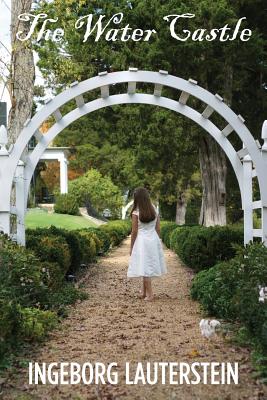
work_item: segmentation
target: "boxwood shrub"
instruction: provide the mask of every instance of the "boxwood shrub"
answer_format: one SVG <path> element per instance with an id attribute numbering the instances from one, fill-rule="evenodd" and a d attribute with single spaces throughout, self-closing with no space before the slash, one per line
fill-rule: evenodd
<path id="1" fill-rule="evenodd" d="M 27 239 L 27 248 L 30 249 L 43 261 L 55 262 L 59 264 L 64 274 L 68 272 L 71 265 L 71 256 L 69 247 L 67 242 L 64 237 L 52 235 L 43 236 L 32 236 Z"/>
<path id="2" fill-rule="evenodd" d="M 77 233 L 79 237 L 82 253 L 82 261 L 84 264 L 88 264 L 95 261 L 97 253 L 97 244 L 98 242 L 98 247 L 100 247 L 100 242 L 99 240 L 94 233 L 86 231 L 87 230 L 78 230 Z"/>
<path id="3" fill-rule="evenodd" d="M 70 272 L 74 272 L 79 268 L 82 261 L 83 256 L 80 242 L 79 237 L 76 231 L 72 230 L 68 230 L 52 226 L 49 228 L 49 232 L 54 235 L 63 237 L 66 241 L 68 245 L 70 252 L 71 259 Z"/>
<path id="4" fill-rule="evenodd" d="M 235 245 L 242 245 L 243 241 L 243 230 L 240 228 L 226 226 L 224 227 L 219 226 L 213 227 L 191 226 L 192 227 L 185 226 L 183 227 L 179 227 L 173 230 L 170 237 L 170 246 L 179 256 L 186 265 L 198 271 L 202 269 L 207 269 L 214 265 L 220 261 L 228 260 L 234 257 L 236 253 Z"/>
<path id="5" fill-rule="evenodd" d="M 80 241 L 78 235 L 76 231 L 70 231 L 52 226 L 48 228 L 26 229 L 26 246 L 34 250 L 34 246 L 38 243 L 37 236 L 38 238 L 46 236 L 59 237 L 63 238 L 68 245 L 71 259 L 70 268 L 70 272 L 74 272 L 80 266 L 83 257 L 81 247 Z"/>
<path id="6" fill-rule="evenodd" d="M 103 225 L 100 226 L 99 229 L 108 234 L 111 241 L 111 245 L 113 246 L 117 246 L 123 239 L 127 237 L 131 230 L 131 225 L 129 221 L 112 221 L 107 224 Z"/>
<path id="7" fill-rule="evenodd" d="M 177 228 L 179 226 L 174 222 L 162 221 L 161 224 L 160 235 L 162 239 L 162 240 L 167 247 L 170 248 L 170 236 L 173 230 Z"/>
<path id="8" fill-rule="evenodd" d="M 259 302 L 259 286 L 267 287 L 267 248 L 258 243 L 249 245 L 245 248 L 241 248 L 236 256 L 231 260 L 224 262 L 218 264 L 208 270 L 199 272 L 194 279 L 191 292 L 193 298 L 200 301 L 203 307 L 206 311 L 214 316 L 231 320 L 238 320 L 247 328 L 252 337 L 256 339 L 266 354 L 267 348 L 267 301 L 263 302 Z"/>
<path id="9" fill-rule="evenodd" d="M 107 232 L 98 228 L 90 228 L 83 229 L 83 231 L 93 232 L 100 241 L 100 247 L 98 251 L 98 255 L 102 255 L 106 253 L 110 248 L 111 242 L 110 238 Z"/>

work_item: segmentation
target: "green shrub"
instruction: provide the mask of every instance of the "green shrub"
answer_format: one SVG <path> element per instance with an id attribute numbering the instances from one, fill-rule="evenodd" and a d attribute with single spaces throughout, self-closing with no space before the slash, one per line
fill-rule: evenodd
<path id="1" fill-rule="evenodd" d="M 109 236 L 105 231 L 98 228 L 87 228 L 82 230 L 94 233 L 96 235 L 100 242 L 100 246 L 98 251 L 98 255 L 100 255 L 104 254 L 109 250 L 111 243 Z"/>
<path id="2" fill-rule="evenodd" d="M 66 241 L 68 245 L 70 252 L 71 260 L 71 264 L 70 268 L 71 272 L 74 272 L 79 268 L 82 261 L 82 256 L 83 258 L 82 251 L 79 236 L 76 231 L 69 231 L 64 229 L 56 228 L 55 226 L 51 226 L 48 230 L 52 234 L 56 236 L 62 236 Z"/>
<path id="3" fill-rule="evenodd" d="M 110 238 L 112 247 L 113 246 L 115 246 L 119 245 L 122 240 L 128 236 L 131 230 L 131 225 L 129 221 L 112 221 L 107 224 L 103 225 L 102 225 L 98 228 L 108 234 Z"/>
<path id="4" fill-rule="evenodd" d="M 53 262 L 46 261 L 42 262 L 42 273 L 43 277 L 42 279 L 45 285 L 50 289 L 55 290 L 59 290 L 61 287 L 65 279 L 65 275 L 62 270 L 62 269 L 58 263 L 54 262 Z"/>
<path id="5" fill-rule="evenodd" d="M 123 239 L 121 238 L 121 234 L 116 230 L 111 228 L 105 227 L 100 229 L 104 231 L 104 232 L 108 234 L 109 238 L 110 238 L 111 246 L 112 247 L 118 246 Z"/>
<path id="6" fill-rule="evenodd" d="M 58 315 L 63 316 L 65 316 L 65 307 L 69 305 L 73 304 L 78 300 L 84 300 L 88 298 L 88 296 L 86 292 L 82 291 L 75 287 L 72 283 L 68 282 L 64 282 L 59 291 L 52 291 L 49 297 L 48 301 L 48 305 L 49 309 L 56 311 Z"/>
<path id="7" fill-rule="evenodd" d="M 44 228 L 28 229 L 26 231 L 26 246 L 30 248 L 34 247 L 38 241 L 37 237 L 38 238 L 46 236 L 58 237 L 62 237 L 68 245 L 70 253 L 71 259 L 70 272 L 75 272 L 79 268 L 82 261 L 82 253 L 80 241 L 78 234 L 76 230 L 71 231 L 60 228 L 54 227 L 56 226 L 52 226 L 48 228 Z"/>
<path id="8" fill-rule="evenodd" d="M 2 288 L 0 288 L 0 361 L 4 356 L 16 342 L 17 334 L 19 327 L 19 314 L 17 305 L 15 301 L 10 299 L 1 292 Z"/>
<path id="9" fill-rule="evenodd" d="M 22 247 L 18 246 L 10 241 L 1 242 L 0 255 L 0 297 L 3 302 L 5 298 L 7 302 L 19 299 L 21 306 L 29 306 L 33 305 L 37 302 L 44 304 L 46 300 L 47 293 L 46 292 L 46 288 L 42 279 L 42 265 L 39 259 L 29 251 Z"/>
<path id="10" fill-rule="evenodd" d="M 214 227 L 208 227 L 196 226 L 188 227 L 179 227 L 172 231 L 170 239 L 171 248 L 175 251 L 186 265 L 196 270 L 199 270 L 209 268 L 219 262 L 233 258 L 236 254 L 235 245 L 243 243 L 243 230 L 239 228 L 229 227 L 222 227 L 218 226 Z"/>
<path id="11" fill-rule="evenodd" d="M 170 247 L 170 236 L 173 230 L 177 228 L 178 226 L 175 222 L 171 222 L 163 221 L 161 224 L 160 234 L 163 242 L 169 249 Z"/>
<path id="12" fill-rule="evenodd" d="M 99 244 L 99 241 L 95 235 L 94 233 L 86 231 L 87 230 L 79 230 L 78 232 L 82 253 L 82 261 L 83 263 L 88 264 L 91 262 L 95 261 L 97 253 L 96 240 Z"/>
<path id="13" fill-rule="evenodd" d="M 20 316 L 20 322 L 19 331 L 20 337 L 29 340 L 40 340 L 44 338 L 50 330 L 54 328 L 57 324 L 58 320 L 57 316 L 54 312 L 47 310 L 48 311 L 41 310 L 37 308 L 19 308 Z"/>
<path id="14" fill-rule="evenodd" d="M 188 233 L 192 228 L 191 227 L 183 226 L 178 226 L 170 232 L 170 236 L 169 240 L 170 244 L 170 248 L 174 251 L 180 256 L 180 245 L 186 240 Z"/>
<path id="15" fill-rule="evenodd" d="M 235 319 L 237 315 L 236 307 L 232 300 L 233 293 L 236 289 L 237 281 L 237 277 L 239 265 L 236 260 L 230 260 L 230 261 L 217 264 L 209 269 L 201 271 L 195 276 L 191 289 L 191 294 L 194 299 L 200 301 L 205 311 L 212 315 L 222 318 L 229 319 Z"/>
<path id="16" fill-rule="evenodd" d="M 56 201 L 55 203 L 54 210 L 56 213 L 74 215 L 79 215 L 79 206 L 75 196 L 71 194 L 58 194 L 56 197 Z"/>
<path id="17" fill-rule="evenodd" d="M 59 264 L 65 275 L 67 273 L 70 267 L 71 263 L 71 257 L 69 247 L 65 239 L 61 236 L 50 235 L 44 236 L 38 236 L 38 235 L 27 237 L 27 248 L 31 249 L 39 258 L 43 261 L 55 262 Z"/>
<path id="18" fill-rule="evenodd" d="M 42 264 L 38 258 L 28 250 L 13 243 L 5 237 L 1 235 L 0 240 L 0 358 L 15 345 L 20 334 L 21 321 L 20 316 L 20 309 L 26 307 L 35 307 L 37 304 L 45 308 L 48 296 L 48 290 L 42 279 L 43 275 L 42 268 Z"/>
<path id="19" fill-rule="evenodd" d="M 194 279 L 191 292 L 193 298 L 200 301 L 204 309 L 209 313 L 220 318 L 233 319 L 239 320 L 257 340 L 266 353 L 267 350 L 267 302 L 263 303 L 259 302 L 259 286 L 267 287 L 267 248 L 260 244 L 251 244 L 244 249 L 240 249 L 239 253 L 233 259 L 226 262 L 220 263 L 208 270 L 199 272 Z"/>

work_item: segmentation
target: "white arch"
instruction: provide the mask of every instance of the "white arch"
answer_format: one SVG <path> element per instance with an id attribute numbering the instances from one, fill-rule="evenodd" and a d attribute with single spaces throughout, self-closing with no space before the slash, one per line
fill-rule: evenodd
<path id="1" fill-rule="evenodd" d="M 12 150 L 8 155 L 0 153 L 0 187 L 5 189 L 0 196 L 0 225 L 4 225 L 4 230 L 9 234 L 9 226 L 8 217 L 11 210 L 10 201 L 12 184 L 17 166 L 23 157 L 23 152 L 31 138 L 35 136 L 38 140 L 38 144 L 26 161 L 26 167 L 25 171 L 27 183 L 25 193 L 27 193 L 32 173 L 38 161 L 49 142 L 67 126 L 81 116 L 104 107 L 119 104 L 130 104 L 135 103 L 157 105 L 177 112 L 191 119 L 212 135 L 225 152 L 233 167 L 239 183 L 243 205 L 245 192 L 244 183 L 252 180 L 252 174 L 247 170 L 245 179 L 244 174 L 244 169 L 240 159 L 244 158 L 248 163 L 249 157 L 255 167 L 254 174 L 258 178 L 261 195 L 261 201 L 254 204 L 254 208 L 262 208 L 263 220 L 263 230 L 267 236 L 267 187 L 266 182 L 267 162 L 266 151 L 261 151 L 255 140 L 244 123 L 244 119 L 233 112 L 223 101 L 219 95 L 214 95 L 199 86 L 192 80 L 187 81 L 177 77 L 169 75 L 166 71 L 153 72 L 149 71 L 142 71 L 132 68 L 128 71 L 116 72 L 111 74 L 101 73 L 96 77 L 91 78 L 80 83 L 76 82 L 68 89 L 64 91 L 46 104 L 32 119 L 27 122 Z M 187 100 L 190 94 L 201 101 L 207 106 L 202 114 L 186 105 Z M 109 96 L 109 86 L 118 83 L 128 83 L 128 94 Z M 181 91 L 179 102 L 161 96 L 162 88 L 165 86 Z M 154 95 L 142 94 L 135 94 L 137 82 L 154 84 Z M 101 88 L 101 98 L 84 105 L 83 93 Z M 214 111 L 223 117 L 226 122 L 226 126 L 223 132 L 208 119 Z M 227 137 L 233 130 L 243 142 L 243 149 L 236 152 Z M 53 114 L 57 122 L 51 127 L 47 135 L 42 135 L 38 130 L 42 123 L 48 119 Z M 74 98 L 78 107 L 63 117 L 59 108 Z M 251 215 L 252 204 L 248 211 Z M 245 202 L 245 208 L 251 200 Z"/>
<path id="2" fill-rule="evenodd" d="M 146 104 L 160 106 L 179 113 L 187 117 L 199 125 L 211 135 L 225 152 L 231 163 L 235 172 L 239 184 L 242 201 L 243 199 L 243 173 L 242 164 L 236 152 L 230 142 L 212 122 L 207 119 L 203 118 L 201 114 L 189 107 L 173 100 L 167 98 L 157 97 L 145 94 L 136 94 L 129 96 L 128 94 L 112 95 L 106 99 L 98 99 L 86 104 L 81 108 L 77 108 L 65 115 L 63 119 L 54 124 L 38 144 L 29 157 L 28 157 L 25 170 L 25 177 L 26 181 L 25 190 L 25 197 L 27 198 L 31 179 L 38 162 L 43 153 L 51 141 L 64 129 L 77 119 L 89 113 L 105 107 L 121 104 Z"/>

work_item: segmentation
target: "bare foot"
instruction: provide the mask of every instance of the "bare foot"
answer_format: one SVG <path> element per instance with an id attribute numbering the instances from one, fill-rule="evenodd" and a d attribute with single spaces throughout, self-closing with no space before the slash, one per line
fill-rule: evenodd
<path id="1" fill-rule="evenodd" d="M 143 299 L 146 301 L 153 301 L 154 300 L 154 296 L 147 296 Z"/>
<path id="2" fill-rule="evenodd" d="M 139 298 L 144 299 L 146 298 L 146 294 L 142 291 L 140 289 L 139 296 L 138 294 Z"/>

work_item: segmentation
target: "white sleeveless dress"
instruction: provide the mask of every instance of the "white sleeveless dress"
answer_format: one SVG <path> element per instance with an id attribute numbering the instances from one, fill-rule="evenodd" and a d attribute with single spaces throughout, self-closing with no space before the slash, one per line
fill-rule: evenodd
<path id="1" fill-rule="evenodd" d="M 166 267 L 161 241 L 155 229 L 158 215 L 156 210 L 156 219 L 148 223 L 144 223 L 140 221 L 138 209 L 132 213 L 138 216 L 138 232 L 132 251 L 130 258 L 128 270 L 127 277 L 150 277 L 161 276 L 167 272 Z"/>

